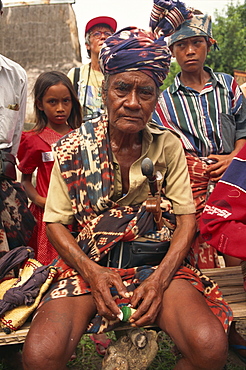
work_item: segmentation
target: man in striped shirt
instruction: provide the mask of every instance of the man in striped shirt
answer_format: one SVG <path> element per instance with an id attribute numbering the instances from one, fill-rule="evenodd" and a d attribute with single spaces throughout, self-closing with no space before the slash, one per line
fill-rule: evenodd
<path id="1" fill-rule="evenodd" d="M 234 78 L 227 74 L 219 72 L 215 73 L 209 68 L 204 66 L 207 54 L 211 45 L 218 46 L 212 36 L 211 16 L 197 13 L 193 18 L 185 21 L 181 26 L 179 30 L 169 37 L 168 44 L 173 54 L 181 68 L 181 72 L 175 77 L 175 82 L 161 94 L 152 118 L 160 124 L 175 131 L 180 135 L 186 155 L 190 175 L 193 194 L 197 209 L 197 220 L 198 222 L 205 204 L 207 192 L 211 193 L 211 185 L 218 181 L 235 156 L 243 146 L 246 141 L 246 101 Z M 194 250 L 195 259 L 200 268 L 211 268 L 217 265 L 217 252 L 208 246 L 204 249 L 200 243 Z M 227 265 L 235 263 L 228 259 Z"/>
<path id="2" fill-rule="evenodd" d="M 246 141 L 246 102 L 238 85 L 233 77 L 227 74 L 219 72 L 214 73 L 210 68 L 204 66 L 207 54 L 212 44 L 216 45 L 216 41 L 212 38 L 211 19 L 208 15 L 199 14 L 184 22 L 179 30 L 169 37 L 168 43 L 173 55 L 176 59 L 181 68 L 181 72 L 177 75 L 173 84 L 164 91 L 161 95 L 153 117 L 158 123 L 177 132 L 180 136 L 185 150 L 201 157 L 208 157 L 216 161 L 208 170 L 213 181 L 218 181 L 233 158 L 243 146 Z"/>

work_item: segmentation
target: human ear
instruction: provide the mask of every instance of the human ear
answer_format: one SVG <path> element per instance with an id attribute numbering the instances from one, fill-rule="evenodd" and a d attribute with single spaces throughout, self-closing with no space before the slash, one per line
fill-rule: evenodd
<path id="1" fill-rule="evenodd" d="M 173 58 L 174 56 L 175 58 L 175 54 L 173 49 L 173 45 L 172 44 L 169 48 L 171 52 Z"/>
<path id="2" fill-rule="evenodd" d="M 91 49 L 90 45 L 87 43 L 85 43 L 86 49 L 89 50 Z"/>
<path id="3" fill-rule="evenodd" d="M 37 106 L 39 110 L 43 111 L 44 110 L 43 107 L 42 101 L 38 100 L 36 100 L 36 106 Z"/>

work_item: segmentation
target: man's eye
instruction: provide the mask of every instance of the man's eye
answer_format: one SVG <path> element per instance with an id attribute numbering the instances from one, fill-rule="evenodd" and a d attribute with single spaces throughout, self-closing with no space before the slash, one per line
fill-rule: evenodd
<path id="1" fill-rule="evenodd" d="M 127 91 L 127 87 L 125 86 L 119 86 L 115 89 L 119 92 L 123 92 Z"/>
<path id="2" fill-rule="evenodd" d="M 155 92 L 151 89 L 143 89 L 139 91 L 140 95 L 140 97 L 141 95 L 143 99 L 148 99 L 152 97 L 154 93 Z"/>

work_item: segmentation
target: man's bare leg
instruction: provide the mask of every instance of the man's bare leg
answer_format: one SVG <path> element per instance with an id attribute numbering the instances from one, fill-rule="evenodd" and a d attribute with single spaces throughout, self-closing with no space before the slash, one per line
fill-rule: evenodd
<path id="1" fill-rule="evenodd" d="M 181 353 L 182 357 L 175 367 L 176 370 L 221 370 L 225 364 L 227 359 L 228 343 L 228 339 L 221 323 L 208 307 L 202 294 L 198 291 L 187 281 L 180 279 L 178 280 L 173 280 L 164 294 L 163 303 L 163 308 L 159 314 L 157 322 L 164 332 L 168 333 Z"/>
<path id="2" fill-rule="evenodd" d="M 83 295 L 74 297 L 58 298 L 48 302 L 38 309 L 37 313 L 32 323 L 23 348 L 23 365 L 25 370 L 40 370 L 44 369 L 55 370 L 62 370 L 67 368 L 66 365 L 74 351 L 82 335 L 85 331 L 91 318 L 95 315 L 96 309 L 91 295 Z"/>

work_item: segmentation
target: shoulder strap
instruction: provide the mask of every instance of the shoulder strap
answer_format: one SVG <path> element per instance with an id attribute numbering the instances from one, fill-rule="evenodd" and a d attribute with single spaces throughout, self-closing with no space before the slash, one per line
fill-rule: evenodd
<path id="1" fill-rule="evenodd" d="M 74 74 L 73 85 L 76 92 L 78 95 L 78 85 L 79 77 L 80 69 L 79 67 L 75 67 Z"/>

